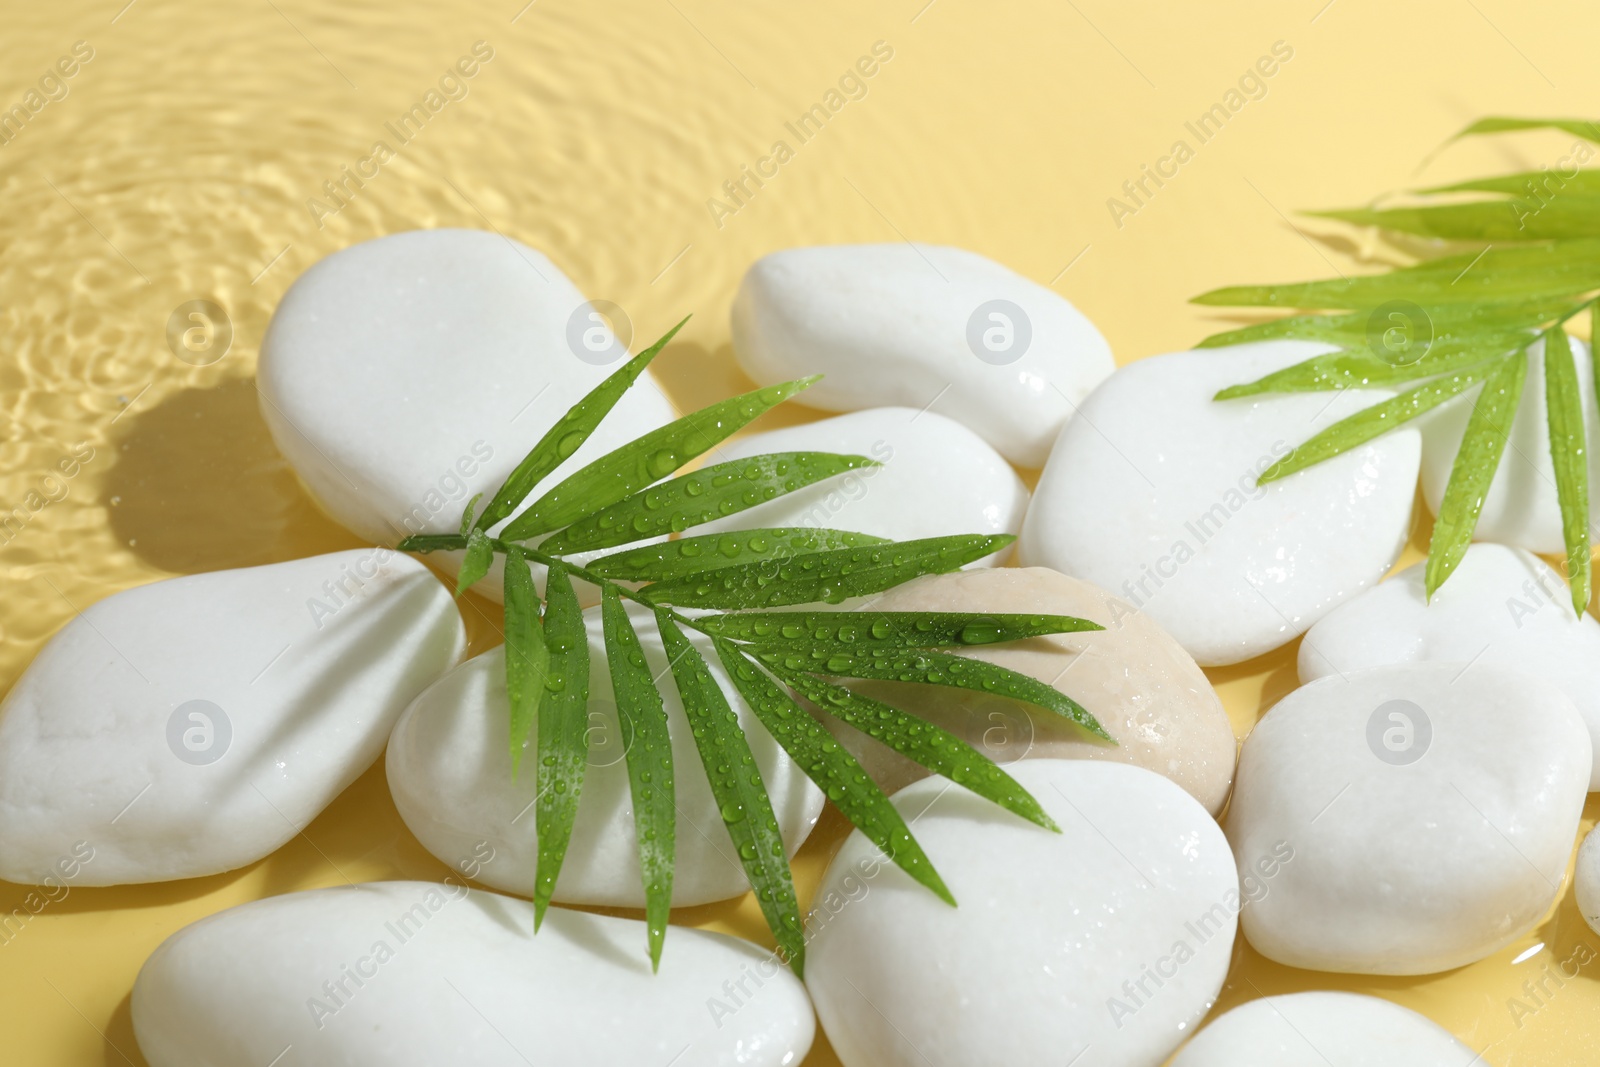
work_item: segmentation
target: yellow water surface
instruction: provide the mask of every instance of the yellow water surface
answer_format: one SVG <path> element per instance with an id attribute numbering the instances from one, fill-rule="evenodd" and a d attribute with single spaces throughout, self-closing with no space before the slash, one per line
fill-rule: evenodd
<path id="1" fill-rule="evenodd" d="M 271 562 L 354 546 L 355 538 L 319 514 L 270 444 L 251 383 L 258 344 L 272 308 L 295 276 L 322 255 L 373 236 L 423 226 L 497 229 L 547 252 L 589 296 L 621 304 L 643 338 L 692 311 L 696 317 L 658 366 L 672 398 L 685 409 L 748 387 L 730 359 L 727 310 L 740 274 L 757 255 L 794 244 L 912 239 L 971 247 L 1057 289 L 1101 325 L 1121 362 L 1190 345 L 1228 320 L 1184 301 L 1214 285 L 1359 272 L 1393 253 L 1292 215 L 1296 208 L 1349 205 L 1406 185 L 1558 163 L 1570 139 L 1545 134 L 1460 145 L 1417 167 L 1448 134 L 1481 114 L 1593 114 L 1600 110 L 1600 12 L 1591 4 L 1502 0 L 1228 0 L 1192 5 L 1104 0 L 823 2 L 676 0 L 501 0 L 320 4 L 298 0 L 5 0 L 0 5 L 0 109 L 0 180 L 0 688 L 8 687 L 46 639 L 84 606 L 118 590 L 177 574 Z M 280 852 L 239 872 L 158 886 L 73 889 L 0 942 L 0 1062 L 31 1065 L 142 1064 L 129 1021 L 128 992 L 146 954 L 183 924 L 251 898 L 349 881 L 445 875 L 400 822 L 377 766 Z M 1344 977 L 1276 967 L 1241 945 L 1221 1006 L 1270 992 L 1333 987 L 1377 993 L 1428 1014 L 1500 1067 L 1600 1061 L 1600 940 L 1578 918 L 1569 892 L 1543 926 L 1491 960 L 1418 980 Z M 1240 734 L 1294 683 L 1294 648 L 1212 674 Z M 197 353 L 168 338 L 173 312 L 199 299 L 223 308 L 232 334 Z M 767 940 L 757 909 L 748 901 L 678 912 L 676 919 Z M 844 826 L 831 812 L 797 863 L 807 896 Z M 465 609 L 476 653 L 498 642 L 498 608 L 471 597 Z M 1188 126 L 1233 90 L 1244 102 L 1202 139 Z M 421 130 L 390 128 L 432 92 L 442 101 Z M 827 124 L 797 137 L 790 124 L 835 92 Z M 0 883 L 0 916 L 22 906 L 26 889 Z M 820 1034 L 813 1067 L 837 1063 Z"/>

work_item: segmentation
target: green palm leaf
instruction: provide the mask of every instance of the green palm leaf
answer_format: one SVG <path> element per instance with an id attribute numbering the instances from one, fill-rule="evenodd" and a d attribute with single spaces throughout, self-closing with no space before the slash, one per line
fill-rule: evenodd
<path id="1" fill-rule="evenodd" d="M 1212 399 L 1225 400 L 1276 393 L 1341 391 L 1350 388 L 1371 388 L 1404 383 L 1451 373 L 1481 362 L 1495 354 L 1509 353 L 1526 343 L 1526 339 L 1510 335 L 1462 351 L 1438 352 L 1431 350 L 1414 364 L 1393 364 L 1367 353 L 1345 352 L 1316 356 L 1251 382 L 1229 387 L 1219 391 Z"/>
<path id="2" fill-rule="evenodd" d="M 1558 327 L 1545 333 L 1544 364 L 1549 445 L 1558 492 L 1573 608 L 1581 617 L 1589 601 L 1590 553 L 1587 452 L 1582 397 L 1570 344 L 1565 331 Z"/>
<path id="3" fill-rule="evenodd" d="M 1573 193 L 1542 204 L 1530 204 L 1515 199 L 1380 210 L 1359 209 L 1310 213 L 1360 225 L 1372 225 L 1398 232 L 1449 239 L 1500 242 L 1546 240 L 1559 237 L 1600 237 L 1600 198 Z"/>
<path id="4" fill-rule="evenodd" d="M 704 632 L 729 640 L 756 644 L 767 649 L 787 649 L 803 643 L 808 649 L 836 648 L 848 651 L 986 645 L 1063 633 L 1099 631 L 1104 627 L 1086 619 L 1062 615 L 996 613 L 784 611 L 714 615 L 700 618 L 696 623 Z"/>
<path id="5" fill-rule="evenodd" d="M 514 773 L 520 762 L 523 747 L 534 725 L 546 688 L 550 656 L 539 616 L 539 602 L 529 566 L 521 552 L 507 552 L 504 570 L 505 645 L 507 692 L 510 715 L 509 733 L 511 759 Z"/>
<path id="6" fill-rule="evenodd" d="M 1460 182 L 1418 190 L 1423 195 L 1474 192 L 1497 193 L 1526 197 L 1535 200 L 1567 193 L 1589 196 L 1600 196 L 1600 171 L 1580 170 L 1572 174 L 1556 173 L 1548 170 L 1516 173 L 1497 177 Z"/>
<path id="7" fill-rule="evenodd" d="M 665 477 L 713 447 L 767 411 L 800 392 L 818 379 L 813 377 L 763 388 L 710 406 L 650 432 L 600 458 L 566 478 L 531 505 L 501 532 L 502 540 L 523 540 L 575 523 Z"/>
<path id="8" fill-rule="evenodd" d="M 933 772 L 943 776 L 1010 811 L 1046 829 L 1060 830 L 1036 800 L 991 760 L 954 735 L 905 712 L 809 674 L 769 667 L 774 675 L 816 706 Z"/>
<path id="9" fill-rule="evenodd" d="M 824 602 L 837 603 L 850 597 L 874 594 L 921 575 L 953 571 L 1004 548 L 1014 540 L 1013 536 L 960 535 L 817 552 L 785 559 L 722 568 L 707 574 L 689 575 L 649 585 L 644 590 L 654 602 L 697 608 L 740 609 Z"/>
<path id="10" fill-rule="evenodd" d="M 1478 396 L 1464 432 L 1434 527 L 1425 578 L 1429 598 L 1448 579 L 1466 552 L 1490 486 L 1508 440 L 1526 372 L 1526 353 L 1520 352 L 1494 366 Z"/>
<path id="11" fill-rule="evenodd" d="M 715 801 L 760 907 L 776 937 L 781 955 L 800 976 L 803 972 L 805 940 L 784 842 L 758 767 L 735 714 L 701 654 L 677 626 L 669 612 L 657 608 L 656 619 L 673 674 Z"/>
<path id="12" fill-rule="evenodd" d="M 1259 480 L 1268 482 L 1333 457 L 1485 383 L 1472 411 L 1435 526 L 1426 575 L 1430 595 L 1451 575 L 1468 547 L 1514 419 L 1529 345 L 1540 334 L 1550 337 L 1545 356 L 1548 429 L 1575 611 L 1584 611 L 1591 586 L 1587 453 L 1582 398 L 1562 324 L 1600 297 L 1600 171 L 1570 170 L 1560 167 L 1440 185 L 1417 193 L 1422 202 L 1394 208 L 1319 212 L 1320 216 L 1389 231 L 1486 244 L 1479 251 L 1426 251 L 1414 265 L 1370 275 L 1282 285 L 1233 286 L 1201 294 L 1194 302 L 1210 306 L 1281 308 L 1307 312 L 1223 331 L 1202 342 L 1203 347 L 1277 338 L 1301 338 L 1339 345 L 1342 350 L 1218 392 L 1217 399 L 1423 381 L 1420 386 L 1330 426 L 1266 472 Z M 1422 357 L 1386 371 L 1359 349 L 1372 346 L 1374 323 L 1397 306 L 1406 320 L 1419 320 L 1433 336 Z M 1470 124 L 1456 138 L 1538 129 L 1558 130 L 1600 145 L 1600 123 L 1582 119 L 1490 117 Z M 1430 199 L 1465 193 L 1494 195 L 1468 201 Z"/>
<path id="13" fill-rule="evenodd" d="M 1490 362 L 1481 362 L 1467 368 L 1428 382 L 1350 415 L 1315 435 L 1267 468 L 1258 479 L 1258 484 L 1265 484 L 1299 471 L 1363 444 L 1436 407 L 1484 380 L 1492 368 Z"/>
<path id="14" fill-rule="evenodd" d="M 487 574 L 492 565 L 494 555 L 493 546 L 489 538 L 480 529 L 471 528 L 466 535 L 465 552 L 458 574 L 455 593 L 458 598 L 469 588 Z"/>
<path id="15" fill-rule="evenodd" d="M 1193 298 L 1193 303 L 1210 306 L 1253 306 L 1292 309 L 1370 310 L 1393 300 L 1409 300 L 1429 309 L 1476 303 L 1487 299 L 1500 302 L 1554 300 L 1600 289 L 1600 239 L 1574 239 L 1561 241 L 1490 248 L 1484 251 L 1445 256 L 1388 273 L 1286 285 L 1240 286 L 1217 289 Z"/>
<path id="16" fill-rule="evenodd" d="M 720 638 L 714 640 L 714 648 L 744 700 L 775 739 L 856 828 L 911 877 L 952 905 L 957 903 L 892 803 L 842 745 L 736 645 Z"/>
<path id="17" fill-rule="evenodd" d="M 1479 119 L 1453 136 L 1452 140 L 1470 136 L 1542 129 L 1552 129 L 1564 131 L 1585 140 L 1600 144 L 1600 125 L 1593 120 L 1579 119 L 1531 119 L 1496 116 Z"/>
<path id="18" fill-rule="evenodd" d="M 545 693 L 538 713 L 536 823 L 538 843 L 538 862 L 534 895 L 536 931 L 550 903 L 575 823 L 588 756 L 589 647 L 583 613 L 566 568 L 558 563 L 549 567 L 546 583 L 546 632 L 550 668 Z"/>
<path id="19" fill-rule="evenodd" d="M 583 443 L 673 332 L 586 395 L 538 443 L 475 519 L 476 496 L 466 507 L 457 533 L 416 534 L 400 542 L 406 552 L 464 551 L 458 592 L 483 579 L 497 554 L 505 556 L 505 654 L 512 770 L 536 731 L 538 864 L 532 897 L 537 930 L 553 898 L 581 805 L 587 758 L 591 651 L 573 580 L 599 587 L 602 635 L 623 740 L 645 903 L 648 956 L 659 967 L 671 906 L 676 850 L 675 767 L 666 705 L 623 600 L 653 611 L 694 739 L 728 829 L 779 946 L 798 972 L 803 966 L 804 939 L 785 848 L 742 724 L 685 630 L 706 633 L 754 717 L 855 825 L 919 883 L 952 904 L 953 898 L 897 811 L 851 756 L 753 657 L 796 650 L 850 655 L 863 676 L 891 668 L 913 680 L 1007 693 L 1099 729 L 1071 698 L 1031 679 L 932 650 L 1100 629 L 1086 620 L 1051 615 L 797 611 L 707 617 L 671 607 L 734 609 L 808 605 L 870 595 L 921 576 L 951 571 L 1006 547 L 1011 536 L 960 535 L 900 543 L 849 531 L 796 527 L 729 531 L 626 548 L 583 566 L 563 555 L 679 533 L 852 469 L 874 465 L 863 457 L 813 453 L 772 454 L 714 466 L 656 484 L 814 379 L 786 383 L 713 405 L 616 449 L 563 480 L 508 523 L 499 538 L 487 534 Z M 838 717 L 902 754 L 1045 827 L 1055 828 L 1042 808 L 1010 777 L 961 740 L 916 717 L 818 678 L 838 657 L 821 656 L 782 676 Z M 532 574 L 533 562 L 548 569 L 543 617 Z M 786 644 L 784 635 L 796 623 L 807 628 L 807 638 Z M 537 547 L 517 542 L 548 534 Z"/>
<path id="20" fill-rule="evenodd" d="M 589 551 L 671 534 L 726 517 L 851 470 L 880 466 L 866 457 L 813 452 L 769 453 L 711 466 L 646 489 L 583 518 L 541 542 L 540 550 L 551 553 Z"/>
<path id="21" fill-rule="evenodd" d="M 658 969 L 671 905 L 675 857 L 675 793 L 671 741 L 664 704 L 635 631 L 615 587 L 607 586 L 602 589 L 602 625 L 615 701 L 622 730 L 645 894 L 648 948 L 653 969 Z"/>
<path id="22" fill-rule="evenodd" d="M 987 662 L 933 650 L 913 648 L 851 649 L 828 643 L 820 648 L 798 647 L 783 651 L 755 649 L 755 656 L 769 669 L 787 674 L 798 671 L 839 677 L 921 684 L 963 689 L 1017 700 L 1039 707 L 1072 721 L 1104 741 L 1112 738 L 1086 709 L 1052 687 L 1033 678 Z"/>
<path id="23" fill-rule="evenodd" d="M 588 564 L 590 572 L 612 579 L 637 582 L 661 582 L 734 566 L 774 560 L 780 560 L 827 550 L 887 544 L 884 538 L 845 531 L 799 527 L 786 527 L 732 531 L 682 539 L 646 546 L 603 557 Z"/>

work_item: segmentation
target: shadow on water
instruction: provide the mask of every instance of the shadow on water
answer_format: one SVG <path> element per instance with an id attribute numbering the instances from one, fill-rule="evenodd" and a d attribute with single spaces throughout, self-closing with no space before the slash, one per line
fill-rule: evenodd
<path id="1" fill-rule="evenodd" d="M 115 460 L 102 489 L 115 535 L 143 560 L 160 569 L 177 573 L 194 573 L 269 563 L 360 546 L 360 540 L 322 514 L 298 483 L 291 468 L 275 447 L 259 411 L 254 381 L 236 378 L 213 388 L 180 390 L 147 410 L 134 412 L 122 423 L 113 443 Z"/>

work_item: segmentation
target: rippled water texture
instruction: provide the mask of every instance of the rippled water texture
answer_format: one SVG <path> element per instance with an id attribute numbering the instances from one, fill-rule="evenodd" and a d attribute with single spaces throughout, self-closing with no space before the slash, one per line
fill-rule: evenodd
<path id="1" fill-rule="evenodd" d="M 1268 4 L 1177 24 L 1164 44 L 1140 18 L 1106 5 L 997 11 L 947 0 L 872 7 L 661 2 L 311 5 L 284 1 L 85 3 L 8 4 L 0 34 L 0 107 L 47 100 L 0 148 L 0 623 L 0 686 L 9 687 L 45 640 L 83 607 L 117 590 L 176 574 L 284 560 L 357 544 L 312 505 L 270 443 L 252 385 L 257 346 L 275 301 L 298 273 L 326 253 L 389 231 L 450 225 L 498 229 L 548 253 L 591 298 L 617 301 L 647 337 L 692 311 L 697 318 L 657 366 L 680 407 L 697 405 L 747 386 L 730 361 L 726 312 L 740 273 L 760 253 L 791 244 L 916 238 L 975 247 L 1072 297 L 1103 325 L 1121 359 L 1188 344 L 1206 332 L 1181 299 L 1241 275 L 1321 272 L 1323 267 L 1238 179 L 1248 173 L 1274 198 L 1294 178 L 1280 140 L 1298 135 L 1300 161 L 1321 148 L 1316 101 L 1345 95 L 1338 70 L 1367 71 L 1378 14 L 1335 8 L 1313 26 Z M 72 890 L 0 944 L 0 1029 L 8 1063 L 139 1064 L 126 1000 L 139 964 L 164 937 L 189 921 L 250 898 L 343 881 L 445 874 L 402 826 L 376 767 L 279 854 L 237 873 L 167 885 Z M 1587 969 L 1518 1023 L 1507 1011 L 1523 982 L 1598 940 L 1578 920 L 1569 897 L 1534 935 L 1485 963 L 1425 980 L 1349 980 L 1274 967 L 1241 946 L 1224 1006 L 1267 992 L 1334 986 L 1376 992 L 1425 1011 L 1501 1064 L 1576 1062 L 1600 1044 L 1600 993 Z M 1107 223 L 1103 202 L 1273 38 L 1293 34 L 1305 58 L 1230 136 L 1186 166 L 1183 182 L 1118 229 Z M 1294 681 L 1287 652 L 1213 675 L 1241 732 Z M 880 39 L 895 53 L 825 129 L 802 143 L 785 129 Z M 405 143 L 388 128 L 479 43 L 493 53 Z M 677 912 L 674 918 L 767 940 L 758 910 L 750 900 Z M 1473 23 L 1471 81 L 1532 77 Z M 794 157 L 726 212 L 707 205 L 787 138 Z M 796 863 L 804 902 L 845 828 L 831 813 Z M 498 608 L 473 598 L 466 612 L 476 652 L 497 643 Z M 1340 158 L 1342 196 L 1360 199 L 1380 161 Z M 345 169 L 369 175 L 343 206 L 323 192 Z M 80 40 L 93 56 L 57 82 L 52 73 Z M 27 890 L 0 884 L 0 913 L 22 906 Z M 836 1063 L 821 1036 L 808 1065 Z M 1524 111 L 1574 111 L 1533 96 Z M 1549 948 L 1516 965 L 1512 958 L 1540 941 Z"/>

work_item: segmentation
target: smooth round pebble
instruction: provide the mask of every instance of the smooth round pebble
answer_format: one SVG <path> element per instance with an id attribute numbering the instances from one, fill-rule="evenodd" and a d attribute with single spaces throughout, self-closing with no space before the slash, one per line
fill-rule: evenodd
<path id="1" fill-rule="evenodd" d="M 965 1067 L 999 1063 L 1013 1067 L 1157 1067 L 1193 1028 L 1215 1000 L 1230 962 L 1240 898 L 1233 858 L 1221 831 L 1203 808 L 1171 781 L 1142 768 L 1101 761 L 1032 759 L 1009 770 L 1061 827 L 1059 835 L 1033 825 L 948 782 L 926 778 L 892 797 L 959 904 L 953 908 L 898 869 L 856 830 L 830 863 L 809 917 L 806 983 L 832 1047 L 846 1067 Z"/>
<path id="2" fill-rule="evenodd" d="M 892 405 L 934 409 L 970 427 L 1010 460 L 1024 467 L 1041 466 L 1058 431 L 1087 394 L 1114 369 L 1108 343 L 1089 320 L 1060 295 L 980 255 L 957 248 L 907 243 L 797 247 L 762 256 L 746 272 L 732 308 L 732 339 L 737 360 L 763 386 L 821 372 L 826 376 L 797 400 L 833 412 Z"/>
<path id="3" fill-rule="evenodd" d="M 1327 346 L 1289 340 L 1155 356 L 1120 369 L 1091 396 L 1061 434 L 1037 486 L 1018 547 L 1020 563 L 1054 568 L 1107 589 L 1148 613 L 1204 666 L 1227 665 L 1257 656 L 1291 640 L 1342 600 L 1378 581 L 1398 557 L 1410 527 L 1419 449 L 1417 432 L 1401 429 L 1292 476 L 1258 487 L 1256 476 L 1320 429 L 1390 394 L 1374 389 L 1213 401 L 1225 386 L 1248 382 L 1327 350 Z"/>
<path id="4" fill-rule="evenodd" d="M 956 734 L 997 763 L 1008 765 L 1019 759 L 1101 759 L 1135 764 L 1169 777 L 1214 814 L 1222 810 L 1232 779 L 1237 744 L 1230 723 L 1214 689 L 1190 656 L 1149 617 L 1093 585 L 1042 567 L 981 570 L 926 576 L 891 590 L 869 603 L 871 610 L 997 613 L 1002 612 L 1059 614 L 1084 618 L 1107 627 L 1102 631 L 1054 635 L 993 646 L 966 646 L 959 654 L 1005 667 L 1053 685 L 1083 705 L 1119 743 L 1111 746 L 1058 716 L 1011 700 L 971 691 L 903 683 L 851 682 L 850 688 L 905 709 Z M 827 715 L 823 719 L 883 788 L 892 791 L 929 773 L 924 768 Z"/>
<path id="5" fill-rule="evenodd" d="M 216 874 L 259 860 L 290 840 L 377 759 L 397 717 L 413 697 L 457 662 L 466 645 L 464 627 L 448 590 L 421 563 L 388 549 L 370 547 L 263 566 L 177 577 L 120 592 L 90 606 L 47 643 L 0 705 L 0 877 L 25 884 L 64 879 L 80 886 L 143 883 Z"/>
<path id="6" fill-rule="evenodd" d="M 429 851 L 455 870 L 473 866 L 477 882 L 531 897 L 538 863 L 538 834 L 534 814 L 537 726 L 524 747 L 520 774 L 514 777 L 507 747 L 509 713 L 503 645 L 462 664 L 416 698 L 395 727 L 387 752 L 387 775 L 392 796 L 405 823 Z M 578 813 L 553 900 L 574 904 L 644 907 L 645 901 L 626 760 L 626 736 L 619 725 L 598 608 L 585 612 L 590 651 L 589 754 Z M 688 907 L 747 893 L 750 887 L 710 787 L 652 617 L 636 604 L 628 609 L 652 674 L 659 679 L 672 738 L 677 816 L 674 904 Z M 747 709 L 705 638 L 690 638 L 706 658 L 710 672 L 738 714 L 791 856 L 800 846 L 819 818 L 824 796 Z M 495 853 L 493 863 L 480 860 L 486 849 Z"/>
<path id="7" fill-rule="evenodd" d="M 1228 836 L 1242 864 L 1286 841 L 1295 855 L 1242 911 L 1242 929 L 1255 950 L 1278 963 L 1316 970 L 1395 975 L 1430 974 L 1490 956 L 1535 927 L 1559 895 L 1590 778 L 1591 748 L 1583 720 L 1563 692 L 1546 679 L 1484 664 L 1427 662 L 1381 667 L 1322 678 L 1292 692 L 1268 712 L 1244 743 L 1227 822 Z"/>
<path id="8" fill-rule="evenodd" d="M 1454 573 L 1429 601 L 1425 586 L 1426 563 L 1419 563 L 1337 607 L 1308 631 L 1299 649 L 1300 681 L 1387 664 L 1423 661 L 1474 661 L 1524 671 L 1557 684 L 1572 700 L 1588 727 L 1592 750 L 1590 790 L 1600 788 L 1600 622 L 1588 614 L 1574 615 L 1568 587 L 1556 571 L 1529 552 L 1496 544 L 1480 543 L 1470 546 Z"/>
<path id="9" fill-rule="evenodd" d="M 338 522 L 372 543 L 392 545 L 411 533 L 457 533 L 463 510 L 477 493 L 491 494 L 558 418 L 620 365 L 627 352 L 594 353 L 584 339 L 605 326 L 572 282 L 542 254 L 499 233 L 449 228 L 398 233 L 353 245 L 314 263 L 285 293 L 263 337 L 257 375 L 263 415 L 275 442 L 314 499 Z M 583 465 L 676 417 L 647 370 L 589 439 L 553 472 L 525 504 Z M 498 602 L 503 593 L 498 556 L 493 572 L 475 589 Z M 454 575 L 462 554 L 442 551 L 428 557 Z"/>
<path id="10" fill-rule="evenodd" d="M 1600 934 L 1600 831 L 1592 830 L 1585 837 L 1578 851 L 1575 879 L 1575 893 L 1577 905 L 1584 920 L 1591 929 Z"/>
<path id="11" fill-rule="evenodd" d="M 907 408 L 874 408 L 792 427 L 745 436 L 719 449 L 716 461 L 738 460 L 766 453 L 814 451 L 863 456 L 882 465 L 854 470 L 693 530 L 695 534 L 735 529 L 790 527 L 841 529 L 899 541 L 959 534 L 1017 534 L 1029 501 L 1027 488 L 1001 455 L 959 422 L 933 412 Z M 1009 549 L 979 562 L 993 565 L 1009 553 Z"/>
<path id="12" fill-rule="evenodd" d="M 640 921 L 551 908 L 534 935 L 531 904 L 448 882 L 379 882 L 279 895 L 231 908 L 187 926 L 160 944 L 139 973 L 130 1001 L 134 1034 L 150 1067 L 292 1064 L 302 1067 L 438 1067 L 445 1064 L 510 1067 L 544 1064 L 616 1064 L 685 1067 L 794 1067 L 805 1057 L 814 1036 L 814 1020 L 802 986 L 771 954 L 734 937 L 673 925 L 667 935 L 658 974 L 645 955 L 646 926 Z"/>
<path id="13" fill-rule="evenodd" d="M 1480 540 L 1501 543 L 1548 555 L 1565 556 L 1560 507 L 1550 452 L 1542 339 L 1529 346 L 1527 371 L 1513 425 L 1478 518 L 1474 536 Z M 1474 401 L 1481 390 L 1471 390 L 1461 399 L 1436 409 L 1416 421 L 1422 435 L 1422 487 L 1427 506 L 1437 516 Z M 1570 338 L 1587 442 L 1600 441 L 1600 412 L 1597 408 L 1588 345 L 1576 338 Z M 1600 485 L 1600 457 L 1592 446 L 1587 453 L 1589 485 Z M 1600 523 L 1600 494 L 1590 493 L 1590 525 Z"/>
<path id="14" fill-rule="evenodd" d="M 1425 1016 L 1381 998 L 1343 992 L 1313 991 L 1256 999 L 1231 1010 L 1208 1024 L 1172 1061 L 1171 1067 L 1475 1067 L 1483 1062 L 1480 1056 Z"/>

